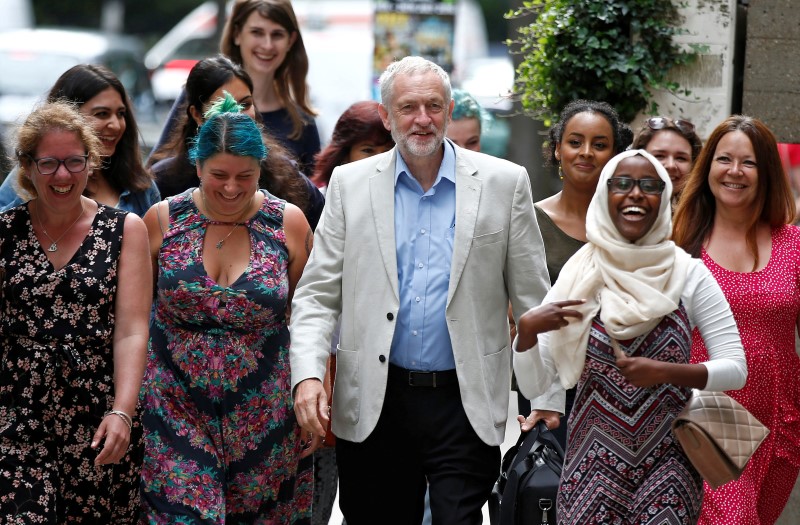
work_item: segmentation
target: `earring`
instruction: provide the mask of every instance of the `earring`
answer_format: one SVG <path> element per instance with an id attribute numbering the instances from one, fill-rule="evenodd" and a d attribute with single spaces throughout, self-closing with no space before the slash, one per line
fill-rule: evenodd
<path id="1" fill-rule="evenodd" d="M 562 180 L 563 180 L 564 177 L 561 164 L 560 162 L 558 165 L 558 171 L 559 179 Z"/>

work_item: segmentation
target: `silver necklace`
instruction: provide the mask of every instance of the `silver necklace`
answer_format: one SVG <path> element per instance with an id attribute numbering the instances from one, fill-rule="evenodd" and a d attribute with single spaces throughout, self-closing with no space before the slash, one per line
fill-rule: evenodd
<path id="1" fill-rule="evenodd" d="M 230 231 L 223 239 L 219 241 L 215 244 L 215 248 L 218 250 L 222 249 L 225 242 L 232 234 L 240 224 L 241 223 L 236 223 Z"/>
<path id="2" fill-rule="evenodd" d="M 41 219 L 41 215 L 39 211 L 37 205 L 37 219 L 39 223 L 41 229 L 43 233 L 51 242 L 51 243 L 47 249 L 48 252 L 57 252 L 58 248 L 57 244 L 75 225 L 78 221 L 83 215 L 85 210 L 82 199 L 81 201 L 81 211 L 80 213 L 73 222 L 58 238 L 54 240 L 48 233 L 44 227 L 43 223 Z"/>

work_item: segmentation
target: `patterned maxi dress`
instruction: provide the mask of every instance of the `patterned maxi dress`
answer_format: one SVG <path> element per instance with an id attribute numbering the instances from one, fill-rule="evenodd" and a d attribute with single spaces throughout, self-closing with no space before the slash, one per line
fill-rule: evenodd
<path id="1" fill-rule="evenodd" d="M 760 271 L 743 273 L 730 271 L 718 265 L 703 250 L 702 259 L 718 282 L 729 302 L 743 342 L 748 370 L 747 382 L 742 390 L 728 392 L 772 431 L 751 458 L 740 479 L 713 490 L 708 486 L 699 523 L 705 525 L 763 525 L 775 523 L 784 507 L 794 486 L 800 466 L 800 360 L 795 350 L 796 321 L 800 312 L 800 229 L 794 226 L 784 226 L 772 231 L 772 247 L 770 259 Z M 698 333 L 692 349 L 692 361 L 706 360 L 707 351 Z"/>
<path id="2" fill-rule="evenodd" d="M 631 385 L 620 373 L 607 335 L 598 315 L 592 323 L 584 369 L 578 383 L 576 398 L 569 421 L 568 447 L 557 503 L 560 525 L 653 525 L 694 524 L 699 514 L 702 498 L 702 480 L 671 433 L 671 423 L 687 402 L 691 389 L 670 385 L 642 388 Z M 690 324 L 683 306 L 666 317 L 650 332 L 630 341 L 620 341 L 620 347 L 629 355 L 676 363 L 688 363 L 690 354 Z"/>
<path id="3" fill-rule="evenodd" d="M 34 233 L 26 204 L 0 215 L 0 266 L 6 271 L 2 283 L 0 390 L 0 522 L 5 523 L 44 523 L 135 524 L 138 506 L 139 467 L 142 453 L 141 427 L 136 419 L 128 452 L 118 465 L 93 466 L 98 452 L 89 446 L 105 411 L 112 408 L 114 394 L 112 348 L 118 258 L 120 254 L 125 213 L 100 205 L 88 234 L 71 260 L 58 271 L 52 266 Z"/>
<path id="4" fill-rule="evenodd" d="M 258 213 L 246 223 L 251 239 L 250 263 L 242 275 L 229 287 L 218 286 L 206 273 L 203 263 L 203 242 L 209 220 L 197 210 L 189 190 L 169 201 L 170 221 L 158 259 L 159 268 L 157 301 L 143 394 L 143 421 L 145 429 L 145 461 L 142 474 L 143 521 L 153 524 L 278 524 L 307 523 L 310 517 L 312 477 L 310 456 L 299 468 L 300 431 L 294 417 L 290 388 L 289 359 L 289 335 L 285 315 L 288 291 L 288 258 L 283 227 L 284 202 L 268 195 Z"/>

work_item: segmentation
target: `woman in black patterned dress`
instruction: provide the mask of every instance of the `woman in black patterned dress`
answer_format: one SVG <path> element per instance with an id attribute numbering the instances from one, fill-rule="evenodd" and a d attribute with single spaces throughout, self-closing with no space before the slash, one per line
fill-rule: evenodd
<path id="1" fill-rule="evenodd" d="M 145 363 L 151 281 L 148 256 L 146 227 L 137 216 L 101 205 L 82 195 L 91 171 L 99 166 L 100 141 L 82 115 L 67 103 L 49 103 L 33 111 L 20 129 L 17 149 L 19 184 L 35 198 L 0 215 L 0 272 L 2 279 L 0 342 L 0 514 L 4 523 L 136 523 L 140 464 L 141 440 L 135 440 L 130 450 L 132 424 Z"/>

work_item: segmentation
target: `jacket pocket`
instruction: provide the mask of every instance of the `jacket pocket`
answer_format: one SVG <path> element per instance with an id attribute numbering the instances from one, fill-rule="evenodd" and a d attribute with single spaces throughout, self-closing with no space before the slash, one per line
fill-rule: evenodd
<path id="1" fill-rule="evenodd" d="M 358 360 L 359 352 L 345 349 L 340 346 L 337 350 L 336 377 L 333 393 L 333 417 L 343 423 L 354 425 L 360 420 L 360 394 L 359 365 Z"/>
<path id="2" fill-rule="evenodd" d="M 508 416 L 508 398 L 510 386 L 511 362 L 510 346 L 505 346 L 501 350 L 482 357 L 482 371 L 493 423 L 495 427 L 505 426 Z"/>
<path id="3" fill-rule="evenodd" d="M 505 230 L 500 230 L 495 232 L 478 235 L 473 238 L 472 243 L 472 247 L 475 248 L 482 246 L 496 243 L 502 241 L 505 237 Z"/>

